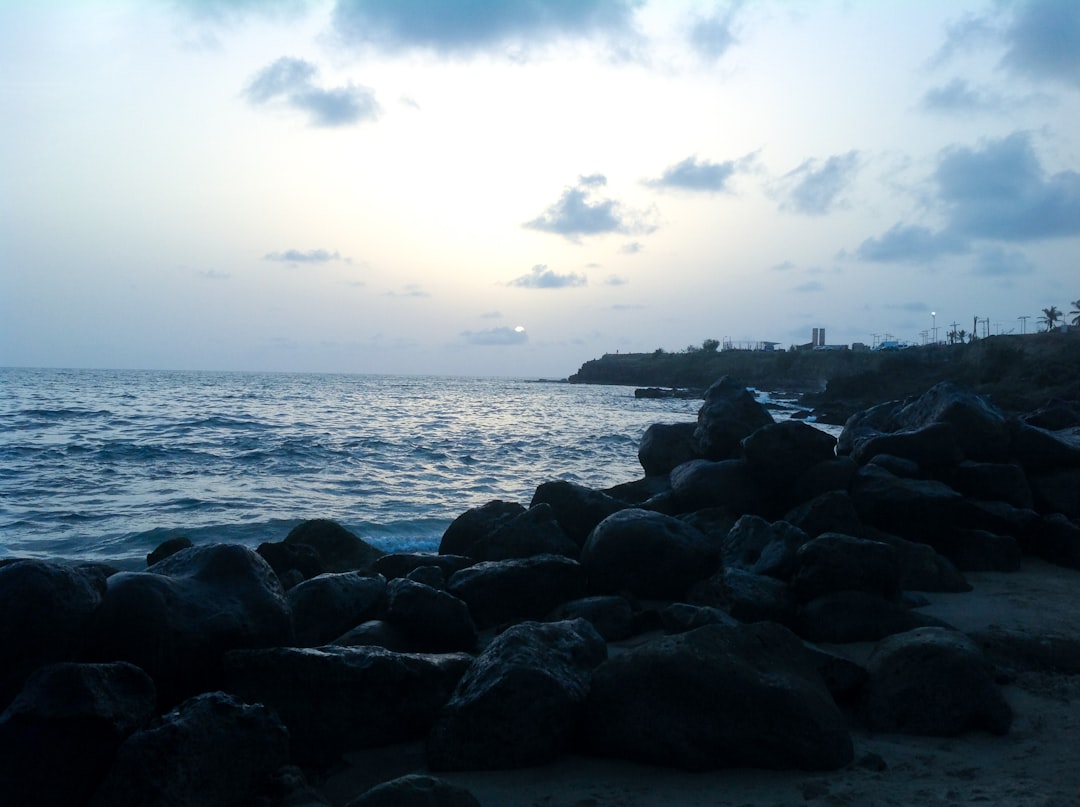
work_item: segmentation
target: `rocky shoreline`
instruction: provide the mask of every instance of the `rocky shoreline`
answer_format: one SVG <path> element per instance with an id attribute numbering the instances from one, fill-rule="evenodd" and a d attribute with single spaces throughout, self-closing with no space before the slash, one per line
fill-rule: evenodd
<path id="1" fill-rule="evenodd" d="M 1011 416 L 968 389 L 944 382 L 917 397 L 874 406 L 849 417 L 839 441 L 801 421 L 776 422 L 740 383 L 725 377 L 708 388 L 696 422 L 651 426 L 638 449 L 644 477 L 600 492 L 562 481 L 541 483 L 529 505 L 496 501 L 464 513 L 446 530 L 438 554 L 383 554 L 331 521 L 311 521 L 253 551 L 237 545 L 164 545 L 150 555 L 146 572 L 118 572 L 104 564 L 16 559 L 0 561 L 0 778 L 8 805 L 467 805 L 481 802 L 456 780 L 465 772 L 526 770 L 572 758 L 613 759 L 672 770 L 867 771 L 887 761 L 857 752 L 853 736 L 954 737 L 981 734 L 1001 743 L 1018 717 L 1002 686 L 1025 669 L 1080 676 L 1080 634 L 1028 633 L 1006 624 L 968 631 L 929 608 L 931 596 L 967 597 L 972 575 L 1015 573 L 1029 559 L 1080 570 L 1080 412 L 1068 404 Z M 401 778 L 389 763 L 383 777 L 342 793 L 341 762 L 359 753 L 406 747 L 420 755 Z"/>

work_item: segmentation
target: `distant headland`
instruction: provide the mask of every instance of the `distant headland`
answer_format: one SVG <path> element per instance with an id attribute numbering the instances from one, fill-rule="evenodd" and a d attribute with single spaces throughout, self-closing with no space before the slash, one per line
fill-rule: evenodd
<path id="1" fill-rule="evenodd" d="M 568 378 L 569 383 L 604 384 L 703 390 L 718 378 L 727 375 L 758 389 L 803 393 L 803 403 L 815 409 L 820 419 L 841 423 L 849 413 L 888 400 L 915 395 L 944 379 L 957 382 L 991 398 L 1000 408 L 1016 411 L 1034 410 L 1052 399 L 1080 400 L 1080 332 L 1057 330 L 1047 333 L 989 336 L 972 342 L 874 350 L 867 347 L 832 349 L 812 345 L 790 350 L 760 349 L 722 349 L 717 340 L 706 340 L 701 347 L 678 352 L 659 350 L 649 353 L 610 353 L 584 363 L 579 370 Z"/>

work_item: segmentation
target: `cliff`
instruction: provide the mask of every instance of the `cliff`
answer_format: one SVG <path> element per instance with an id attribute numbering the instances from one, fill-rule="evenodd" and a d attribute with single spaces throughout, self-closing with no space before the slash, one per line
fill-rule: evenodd
<path id="1" fill-rule="evenodd" d="M 587 362 L 568 380 L 572 383 L 610 384 L 705 389 L 719 377 L 729 374 L 749 386 L 765 390 L 802 392 L 804 403 L 819 410 L 820 416 L 841 422 L 849 412 L 885 401 L 918 394 L 944 379 L 957 382 L 987 396 L 1004 410 L 1025 411 L 1040 407 L 1051 399 L 1080 400 L 1080 333 L 1052 333 L 992 336 L 968 344 L 923 346 L 894 351 L 742 351 L 630 354 L 609 354 Z"/>

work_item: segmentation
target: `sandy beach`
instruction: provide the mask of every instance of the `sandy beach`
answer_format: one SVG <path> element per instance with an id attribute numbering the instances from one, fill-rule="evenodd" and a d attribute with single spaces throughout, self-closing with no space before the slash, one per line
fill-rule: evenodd
<path id="1" fill-rule="evenodd" d="M 952 739 L 875 734 L 854 727 L 855 762 L 841 770 L 824 773 L 732 769 L 706 773 L 691 773 L 612 760 L 567 756 L 549 765 L 514 771 L 445 773 L 441 778 L 469 789 L 485 807 L 648 807 L 666 805 L 726 807 L 785 807 L 789 805 L 961 805 L 976 804 L 1057 807 L 1080 806 L 1080 667 L 1067 671 L 1041 669 L 1021 658 L 995 655 L 1004 693 L 1015 714 L 1010 732 L 1002 737 L 974 731 Z M 1012 631 L 1045 645 L 1051 640 L 1065 649 L 1064 659 L 1080 659 L 1080 572 L 1025 558 L 1021 571 L 968 573 L 974 591 L 956 594 L 925 594 L 930 604 L 920 609 L 944 620 L 977 639 Z M 347 765 L 329 775 L 319 788 L 334 805 L 343 805 L 371 785 L 408 773 L 425 772 L 422 743 L 347 754 Z M 869 643 L 829 647 L 855 660 L 865 659 L 873 648 Z"/>

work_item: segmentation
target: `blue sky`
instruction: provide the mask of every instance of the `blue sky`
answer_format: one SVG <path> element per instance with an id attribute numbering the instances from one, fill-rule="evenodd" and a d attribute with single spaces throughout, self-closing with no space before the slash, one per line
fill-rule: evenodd
<path id="1" fill-rule="evenodd" d="M 78 2 L 0 2 L 0 365 L 426 373 L 562 378 L 604 352 L 679 350 L 708 338 L 801 344 L 820 326 L 832 344 L 892 337 L 919 343 L 925 331 L 987 318 L 991 332 L 1033 330 L 1042 309 L 1080 300 L 1080 3 L 1070 0 L 961 2 L 536 0 L 532 2 L 413 0 Z"/>

